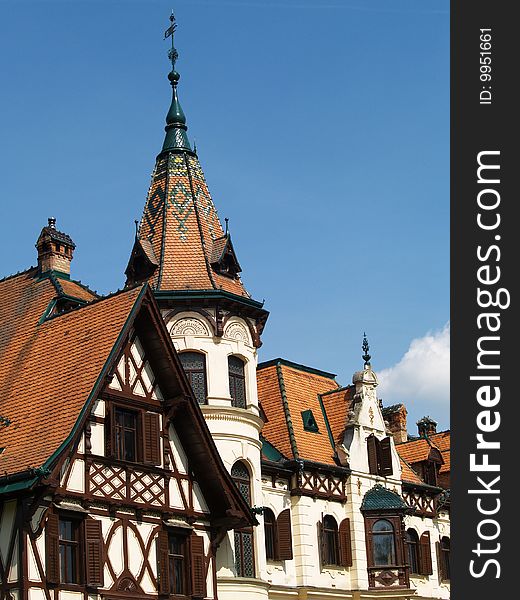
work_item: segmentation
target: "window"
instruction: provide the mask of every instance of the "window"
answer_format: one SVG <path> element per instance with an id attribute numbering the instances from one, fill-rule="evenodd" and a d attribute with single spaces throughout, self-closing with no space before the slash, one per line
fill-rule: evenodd
<path id="1" fill-rule="evenodd" d="M 80 526 L 81 522 L 73 519 L 65 518 L 59 518 L 59 553 L 60 575 L 60 582 L 78 584 L 81 580 L 80 557 Z"/>
<path id="2" fill-rule="evenodd" d="M 372 539 L 373 561 L 373 566 L 387 566 L 396 565 L 396 554 L 394 528 L 392 524 L 387 519 L 379 519 L 372 525 Z"/>
<path id="3" fill-rule="evenodd" d="M 450 539 L 447 537 L 442 537 L 440 542 L 439 563 L 439 574 L 441 580 L 450 580 Z"/>
<path id="4" fill-rule="evenodd" d="M 339 527 L 334 517 L 330 515 L 324 515 L 322 522 L 318 522 L 318 540 L 321 553 L 321 560 L 322 566 L 341 566 L 348 567 L 352 566 L 352 552 L 351 543 L 350 520 L 347 518 L 342 520 Z"/>
<path id="5" fill-rule="evenodd" d="M 304 428 L 305 431 L 315 432 L 319 432 L 318 425 L 313 415 L 312 410 L 309 409 L 301 412 Z"/>
<path id="6" fill-rule="evenodd" d="M 138 460 L 137 455 L 138 424 L 138 416 L 135 412 L 116 407 L 114 413 L 114 424 L 115 458 L 121 460 L 135 462 Z"/>
<path id="7" fill-rule="evenodd" d="M 186 593 L 186 548 L 185 537 L 179 535 L 169 534 L 168 541 L 169 582 L 169 588 L 170 594 L 179 594 L 181 595 Z"/>
<path id="8" fill-rule="evenodd" d="M 205 355 L 198 352 L 184 352 L 178 355 L 189 382 L 192 388 L 194 394 L 199 404 L 207 404 L 206 364 Z"/>
<path id="9" fill-rule="evenodd" d="M 231 403 L 233 407 L 243 408 L 245 409 L 247 404 L 245 383 L 244 362 L 243 360 L 236 356 L 229 356 L 228 359 L 229 384 L 230 390 L 230 394 L 232 401 Z"/>
<path id="10" fill-rule="evenodd" d="M 338 546 L 338 528 L 334 517 L 327 515 L 323 519 L 323 533 L 322 540 L 323 546 L 322 551 L 323 565 L 339 565 Z"/>
<path id="11" fill-rule="evenodd" d="M 419 565 L 419 561 L 418 542 L 419 544 L 418 536 L 415 530 L 409 528 L 406 532 L 406 541 L 407 547 L 408 561 L 410 568 L 410 573 L 417 574 L 421 572 Z"/>
<path id="12" fill-rule="evenodd" d="M 368 453 L 369 473 L 382 476 L 387 476 L 392 475 L 393 471 L 392 464 L 391 442 L 389 436 L 380 440 L 373 434 L 367 438 L 367 449 Z"/>
<path id="13" fill-rule="evenodd" d="M 185 531 L 173 530 L 162 530 L 157 533 L 156 544 L 157 568 L 157 589 L 160 595 L 168 596 L 185 597 L 189 594 L 194 598 L 204 598 L 206 594 L 206 556 L 204 542 L 204 538 L 192 532 L 189 537 Z"/>
<path id="14" fill-rule="evenodd" d="M 240 577 L 255 577 L 254 562 L 253 533 L 252 528 L 243 528 L 234 531 L 235 559 L 236 576 Z M 231 475 L 237 487 L 240 491 L 249 506 L 251 506 L 251 498 L 250 477 L 248 469 L 243 462 L 239 461 L 232 466 Z"/>
<path id="15" fill-rule="evenodd" d="M 264 528 L 265 540 L 266 558 L 269 560 L 275 560 L 277 555 L 276 550 L 276 519 L 272 511 L 267 508 L 264 512 Z"/>
<path id="16" fill-rule="evenodd" d="M 75 516 L 61 515 L 50 513 L 45 524 L 45 549 L 47 582 L 54 584 L 77 584 L 84 583 L 91 587 L 102 587 L 104 566 L 103 557 L 103 538 L 101 520 L 93 518 L 80 519 Z"/>

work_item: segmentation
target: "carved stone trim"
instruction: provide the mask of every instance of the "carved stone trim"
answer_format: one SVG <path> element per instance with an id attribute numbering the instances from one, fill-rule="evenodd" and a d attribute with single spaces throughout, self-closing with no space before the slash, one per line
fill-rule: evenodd
<path id="1" fill-rule="evenodd" d="M 171 336 L 178 336 L 202 335 L 209 336 L 209 331 L 207 327 L 201 320 L 191 317 L 187 318 L 182 318 L 174 323 L 171 329 Z"/>

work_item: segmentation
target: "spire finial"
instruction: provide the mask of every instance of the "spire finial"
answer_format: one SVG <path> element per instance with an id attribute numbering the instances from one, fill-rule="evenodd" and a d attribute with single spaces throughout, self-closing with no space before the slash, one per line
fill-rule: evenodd
<path id="1" fill-rule="evenodd" d="M 369 367 L 370 366 L 370 362 L 371 356 L 369 353 L 369 344 L 366 335 L 365 331 L 364 334 L 362 345 L 362 349 L 364 353 L 362 357 L 364 361 L 364 365 L 365 367 Z"/>
<path id="2" fill-rule="evenodd" d="M 174 33 L 177 27 L 176 20 L 172 10 L 172 12 L 169 18 L 171 24 L 164 34 L 164 40 L 171 36 L 171 47 L 168 52 L 168 56 L 171 62 L 172 68 L 168 76 L 168 78 L 172 86 L 172 101 L 166 119 L 166 137 L 163 145 L 162 152 L 170 150 L 186 150 L 191 152 L 191 148 L 186 133 L 186 118 L 180 104 L 177 93 L 177 87 L 180 77 L 179 73 L 175 69 L 176 62 L 178 58 L 178 53 L 174 45 Z"/>
<path id="3" fill-rule="evenodd" d="M 225 219 L 225 234 L 227 237 L 228 233 L 229 219 L 227 216 Z"/>

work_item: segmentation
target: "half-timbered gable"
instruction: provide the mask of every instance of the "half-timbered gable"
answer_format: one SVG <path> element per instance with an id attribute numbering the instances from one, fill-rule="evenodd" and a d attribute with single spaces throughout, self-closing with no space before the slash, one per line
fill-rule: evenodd
<path id="1" fill-rule="evenodd" d="M 251 526 L 255 520 L 223 465 L 175 351 L 150 289 L 142 285 L 52 316 L 45 312 L 50 296 L 41 295 L 41 281 L 27 273 L 4 283 L 4 291 L 12 295 L 11 309 L 23 308 L 28 315 L 25 331 L 5 342 L 2 351 L 14 353 L 25 349 L 23 369 L 3 372 L 2 388 L 10 402 L 2 402 L 1 413 L 10 415 L 2 429 L 0 463 L 4 474 L 0 479 L 0 576 L 2 599 L 67 600 L 99 595 L 114 599 L 131 596 L 143 598 L 174 594 L 192 598 L 216 597 L 214 552 L 229 528 Z"/>

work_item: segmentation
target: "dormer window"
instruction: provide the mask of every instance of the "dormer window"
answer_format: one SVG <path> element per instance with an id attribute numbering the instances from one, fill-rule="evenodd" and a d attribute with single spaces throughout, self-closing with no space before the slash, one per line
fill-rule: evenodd
<path id="1" fill-rule="evenodd" d="M 305 431 L 314 432 L 319 432 L 318 424 L 317 423 L 312 412 L 313 411 L 309 409 L 301 412 L 304 428 Z"/>
<path id="2" fill-rule="evenodd" d="M 386 437 L 380 440 L 373 434 L 367 438 L 367 447 L 369 468 L 369 472 L 372 474 L 386 477 L 392 475 L 393 471 L 392 464 L 392 458 L 390 437 Z"/>
<path id="3" fill-rule="evenodd" d="M 229 235 L 226 235 L 215 240 L 214 239 L 210 263 L 215 272 L 221 275 L 232 278 L 236 278 L 241 271 L 241 268 L 239 264 Z"/>

